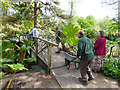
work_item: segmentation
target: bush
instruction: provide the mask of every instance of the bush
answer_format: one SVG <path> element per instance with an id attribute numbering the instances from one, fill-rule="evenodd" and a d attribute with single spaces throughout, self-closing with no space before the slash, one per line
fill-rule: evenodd
<path id="1" fill-rule="evenodd" d="M 113 78 L 118 80 L 119 82 L 120 80 L 120 63 L 118 58 L 107 57 L 107 59 L 105 56 L 104 60 L 104 64 L 102 70 L 103 73 L 107 76 L 109 76 Z"/>

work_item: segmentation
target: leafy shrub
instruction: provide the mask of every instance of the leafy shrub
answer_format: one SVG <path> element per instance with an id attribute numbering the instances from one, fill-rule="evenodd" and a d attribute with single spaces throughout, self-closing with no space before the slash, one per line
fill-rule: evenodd
<path id="1" fill-rule="evenodd" d="M 61 42 L 64 46 L 66 42 L 68 45 L 70 45 L 70 47 L 74 48 L 74 46 L 78 44 L 78 40 L 80 40 L 76 37 L 78 36 L 76 35 L 79 30 L 79 27 L 74 25 L 75 24 L 67 24 L 69 25 L 65 25 L 64 29 L 62 30 L 65 35 L 65 36 L 66 37 L 62 38 Z"/>
<path id="2" fill-rule="evenodd" d="M 108 57 L 106 58 L 105 56 L 104 62 L 103 69 L 102 67 L 102 72 L 107 76 L 111 76 L 113 78 L 118 80 L 119 82 L 120 80 L 120 62 L 118 58 L 114 58 L 106 56 Z"/>

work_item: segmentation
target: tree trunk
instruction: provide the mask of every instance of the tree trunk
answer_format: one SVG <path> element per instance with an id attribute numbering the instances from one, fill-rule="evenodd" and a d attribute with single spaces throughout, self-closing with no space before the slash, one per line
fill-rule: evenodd
<path id="1" fill-rule="evenodd" d="M 72 23 L 72 19 L 73 9 L 73 0 L 71 0 L 71 6 L 70 17 L 70 21 L 69 19 L 70 23 Z"/>
<path id="2" fill-rule="evenodd" d="M 3 8 L 3 16 L 7 16 L 7 6 L 6 8 L 4 4 L 2 4 Z"/>
<path id="3" fill-rule="evenodd" d="M 35 26 L 36 24 L 37 26 L 37 2 L 34 2 L 34 28 Z"/>
<path id="4" fill-rule="evenodd" d="M 71 8 L 70 17 L 72 17 L 73 9 L 73 0 L 71 0 Z"/>

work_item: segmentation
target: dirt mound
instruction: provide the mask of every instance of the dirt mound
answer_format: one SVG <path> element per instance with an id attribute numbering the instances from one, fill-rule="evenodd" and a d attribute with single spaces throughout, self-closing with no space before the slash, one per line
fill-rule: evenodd
<path id="1" fill-rule="evenodd" d="M 60 88 L 60 87 L 55 78 L 51 75 L 41 75 L 40 72 L 31 71 L 27 71 L 25 72 L 17 73 L 14 77 L 11 83 L 10 88 Z M 2 84 L 5 84 L 3 86 L 6 84 L 12 75 L 10 74 L 8 75 L 6 75 L 2 80 Z"/>

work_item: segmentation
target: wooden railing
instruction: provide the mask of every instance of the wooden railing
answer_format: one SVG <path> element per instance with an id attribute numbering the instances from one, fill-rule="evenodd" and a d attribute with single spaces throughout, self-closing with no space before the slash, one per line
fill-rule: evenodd
<path id="1" fill-rule="evenodd" d="M 31 48 L 29 52 L 30 52 L 30 56 L 32 57 L 36 57 L 37 61 L 36 63 L 38 64 L 39 62 L 39 57 L 41 61 L 42 60 L 48 67 L 48 68 L 50 72 L 51 64 L 51 60 L 52 62 L 51 57 L 51 47 L 54 46 L 58 46 L 58 45 L 50 41 L 44 39 L 31 36 L 27 35 L 22 35 L 19 37 L 19 41 L 23 40 L 21 39 L 26 39 L 31 41 L 35 41 L 34 42 L 31 46 Z"/>

